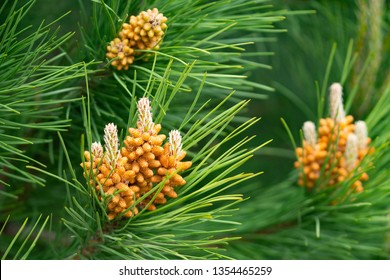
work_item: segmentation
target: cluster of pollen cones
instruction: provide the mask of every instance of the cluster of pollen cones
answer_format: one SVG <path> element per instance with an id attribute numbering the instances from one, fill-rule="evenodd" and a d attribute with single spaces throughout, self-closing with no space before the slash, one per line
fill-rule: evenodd
<path id="1" fill-rule="evenodd" d="M 89 181 L 90 185 L 94 187 L 100 200 L 106 203 L 107 207 L 108 218 L 111 220 L 117 217 L 124 217 L 129 218 L 138 213 L 139 209 L 147 208 L 149 210 L 154 210 L 158 204 L 163 204 L 167 203 L 167 197 L 176 198 L 177 194 L 174 188 L 184 185 L 186 182 L 179 173 L 191 167 L 192 161 L 181 162 L 187 153 L 182 149 L 180 132 L 176 130 L 170 131 L 168 142 L 164 143 L 167 135 L 159 134 L 162 125 L 153 123 L 150 104 L 148 98 L 142 98 L 138 103 L 138 117 L 137 128 L 128 128 L 129 135 L 125 138 L 123 148 L 119 148 L 117 128 L 113 123 L 106 125 L 104 132 L 105 145 L 104 150 L 100 143 L 94 142 L 91 147 L 91 151 L 84 151 L 85 162 L 81 164 L 85 169 L 84 175 Z M 155 186 L 159 190 L 152 190 Z"/>
<path id="2" fill-rule="evenodd" d="M 141 53 L 139 50 L 158 50 L 162 41 L 162 38 L 167 27 L 167 18 L 163 16 L 163 14 L 159 12 L 157 8 L 153 8 L 146 11 L 142 11 L 139 15 L 130 17 L 129 23 L 125 23 L 123 24 L 118 37 L 111 41 L 107 48 L 106 56 L 110 59 L 116 59 L 111 62 L 112 66 L 119 70 L 127 70 L 130 64 L 134 62 L 135 56 Z"/>
<path id="3" fill-rule="evenodd" d="M 364 121 L 358 121 L 353 124 L 354 118 L 350 115 L 345 115 L 342 98 L 342 88 L 340 84 L 336 83 L 330 87 L 329 104 L 330 117 L 320 119 L 318 131 L 317 131 L 314 123 L 310 121 L 305 122 L 303 126 L 303 136 L 304 134 L 303 146 L 296 149 L 297 160 L 295 163 L 295 167 L 300 170 L 298 184 L 305 187 L 310 190 L 315 186 L 321 188 L 334 187 L 348 180 L 352 182 L 350 186 L 351 191 L 359 193 L 363 191 L 363 182 L 368 180 L 368 174 L 361 171 L 360 164 L 363 159 L 367 154 L 372 153 L 373 149 L 368 146 L 371 140 L 367 135 L 367 127 Z"/>

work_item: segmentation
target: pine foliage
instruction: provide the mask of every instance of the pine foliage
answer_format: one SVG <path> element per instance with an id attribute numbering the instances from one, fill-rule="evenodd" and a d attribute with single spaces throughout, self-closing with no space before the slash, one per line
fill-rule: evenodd
<path id="1" fill-rule="evenodd" d="M 259 0 L 186 1 L 182 0 L 161 1 L 99 0 L 66 2 L 73 12 L 59 15 L 50 23 L 40 20 L 39 5 L 54 5 L 48 0 L 5 1 L 0 7 L 0 252 L 2 259 L 335 259 L 390 259 L 390 150 L 390 82 L 388 73 L 389 57 L 389 5 L 384 1 L 314 1 L 307 3 Z M 114 123 L 118 130 L 119 149 L 127 147 L 126 140 L 139 119 L 137 104 L 142 97 L 150 100 L 153 122 L 162 126 L 160 134 L 167 135 L 174 129 L 182 138 L 182 149 L 188 152 L 184 160 L 193 162 L 183 170 L 167 173 L 133 198 L 126 211 L 114 215 L 109 205 L 115 195 L 102 192 L 105 181 L 94 183 L 92 167 L 84 152 L 91 151 L 94 142 L 104 143 L 103 130 L 107 124 Z M 320 119 L 330 116 L 328 89 L 335 82 L 343 86 L 345 114 L 365 121 L 371 140 L 369 153 L 359 161 L 356 172 L 330 186 L 328 173 L 337 170 L 328 153 L 321 171 L 309 187 L 302 179 L 302 168 L 294 168 L 297 147 L 305 145 L 308 132 L 301 129 L 305 121 L 319 128 Z M 163 188 L 178 172 L 185 183 L 178 185 L 164 203 L 154 203 L 157 197 L 169 192 Z M 354 193 L 350 187 L 361 183 L 363 187 Z M 61 26 L 65 26 L 71 32 L 63 32 Z"/>

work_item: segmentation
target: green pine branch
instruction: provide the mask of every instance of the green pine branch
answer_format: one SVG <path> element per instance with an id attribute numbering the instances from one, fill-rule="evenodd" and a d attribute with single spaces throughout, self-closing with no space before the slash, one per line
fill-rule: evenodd
<path id="1" fill-rule="evenodd" d="M 231 217 L 236 211 L 235 205 L 243 200 L 241 194 L 230 194 L 226 191 L 259 174 L 237 172 L 238 168 L 251 158 L 255 150 L 262 146 L 250 149 L 245 148 L 253 138 L 244 138 L 236 144 L 229 144 L 244 133 L 247 129 L 256 123 L 256 119 L 250 120 L 230 132 L 225 131 L 227 126 L 246 105 L 246 100 L 223 112 L 218 112 L 217 108 L 202 116 L 202 109 L 190 115 L 194 121 L 191 126 L 187 119 L 183 120 L 184 133 L 183 148 L 190 152 L 193 166 L 184 177 L 187 182 L 178 192 L 179 198 L 170 200 L 153 211 L 142 211 L 131 219 L 109 223 L 104 204 L 97 198 L 93 187 L 91 187 L 76 175 L 81 173 L 81 168 L 73 167 L 70 158 L 69 161 L 72 178 L 69 183 L 73 187 L 68 198 L 67 215 L 63 222 L 73 236 L 73 244 L 68 253 L 67 258 L 140 259 L 157 259 L 176 258 L 185 259 L 208 258 L 226 258 L 220 246 L 237 237 L 219 237 L 223 232 L 230 231 L 237 227 L 238 223 L 231 221 Z M 154 100 L 153 112 L 158 112 L 155 117 L 164 127 L 165 117 L 170 115 L 169 105 L 172 100 L 180 98 L 180 94 L 162 86 L 155 92 L 152 87 L 145 95 Z M 93 120 L 89 99 L 87 96 L 85 107 L 85 116 L 87 147 L 91 146 L 91 141 L 96 141 L 92 133 Z M 178 87 L 189 75 L 185 70 L 174 86 Z M 135 127 L 135 116 L 123 117 L 130 120 L 129 126 Z M 157 184 L 149 193 L 161 191 L 161 184 Z M 197 104 L 196 96 L 190 108 L 194 108 Z M 228 101 L 231 95 L 225 98 L 219 106 Z M 135 206 L 145 198 L 148 194 L 135 202 Z M 70 144 L 64 141 L 64 150 L 67 154 L 66 146 Z M 137 100 L 131 98 L 132 108 Z M 227 144 L 230 148 L 222 150 Z M 221 133 L 225 133 L 224 138 L 220 137 Z M 214 230 L 210 230 L 210 224 Z M 134 113 L 130 108 L 129 112 Z"/>
<path id="2" fill-rule="evenodd" d="M 60 66 L 56 65 L 65 54 L 58 49 L 72 36 L 72 32 L 64 35 L 59 35 L 59 30 L 51 31 L 50 29 L 56 21 L 48 24 L 42 23 L 34 30 L 30 27 L 23 27 L 22 22 L 35 2 L 30 1 L 18 9 L 16 0 L 10 10 L 5 14 L 6 2 L 1 7 L 3 20 L 0 27 L 0 85 L 0 179 L 6 185 L 10 185 L 14 181 L 34 182 L 39 185 L 44 185 L 44 179 L 28 172 L 24 167 L 28 162 L 38 163 L 37 159 L 37 146 L 46 145 L 52 141 L 50 135 L 51 131 L 65 131 L 70 125 L 70 119 L 63 117 L 63 106 L 79 100 L 77 93 L 78 87 L 71 82 L 83 76 L 82 63 L 66 66 Z M 46 166 L 43 162 L 40 166 Z"/>

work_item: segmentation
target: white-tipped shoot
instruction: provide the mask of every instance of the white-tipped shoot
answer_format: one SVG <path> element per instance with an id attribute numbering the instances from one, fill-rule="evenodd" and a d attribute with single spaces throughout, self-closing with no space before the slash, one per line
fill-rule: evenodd
<path id="1" fill-rule="evenodd" d="M 174 156 L 175 157 L 181 153 L 182 149 L 182 139 L 179 131 L 177 130 L 173 130 L 169 132 L 169 140 L 170 154 Z"/>
<path id="2" fill-rule="evenodd" d="M 104 133 L 105 151 L 106 153 L 105 158 L 108 164 L 111 168 L 111 169 L 115 169 L 118 160 L 120 156 L 118 135 L 117 126 L 112 123 L 110 123 L 105 126 Z"/>
<path id="3" fill-rule="evenodd" d="M 92 154 L 94 158 L 102 158 L 103 156 L 103 148 L 100 142 L 93 142 L 91 146 L 91 154 Z"/>
<path id="4" fill-rule="evenodd" d="M 152 130 L 154 126 L 151 109 L 150 102 L 148 98 L 144 97 L 139 100 L 137 105 L 138 113 L 138 118 L 137 125 L 138 129 L 142 132 L 148 132 Z"/>
<path id="5" fill-rule="evenodd" d="M 363 150 L 365 149 L 367 145 L 367 141 L 368 135 L 366 123 L 363 121 L 357 121 L 355 124 L 355 133 L 357 137 L 358 147 L 359 150 Z"/>
<path id="6" fill-rule="evenodd" d="M 336 121 L 337 122 L 339 122 L 345 118 L 345 113 L 343 105 L 343 101 L 342 94 L 343 96 L 342 87 L 339 83 L 334 83 L 330 86 L 329 99 L 329 105 L 330 117 Z"/>
<path id="7" fill-rule="evenodd" d="M 348 171 L 352 171 L 356 166 L 356 162 L 358 158 L 358 139 L 356 135 L 352 133 L 348 135 L 347 140 L 345 154 L 345 166 Z"/>
<path id="8" fill-rule="evenodd" d="M 308 145 L 315 146 L 317 142 L 317 137 L 316 128 L 314 123 L 310 121 L 306 121 L 303 126 L 303 133 L 304 139 Z"/>

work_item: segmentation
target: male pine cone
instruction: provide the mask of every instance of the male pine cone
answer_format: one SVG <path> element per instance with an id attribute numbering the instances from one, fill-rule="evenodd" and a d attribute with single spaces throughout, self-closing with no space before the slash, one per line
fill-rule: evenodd
<path id="1" fill-rule="evenodd" d="M 303 130 L 304 137 L 303 146 L 296 149 L 298 159 L 295 163 L 295 167 L 301 170 L 299 177 L 298 184 L 305 187 L 310 190 L 315 186 L 319 188 L 327 188 L 334 187 L 345 182 L 351 182 L 350 187 L 352 191 L 359 193 L 363 191 L 363 181 L 368 181 L 368 174 L 360 170 L 360 163 L 367 154 L 372 153 L 373 149 L 367 146 L 372 141 L 367 135 L 367 127 L 363 121 L 359 121 L 354 124 L 352 115 L 345 116 L 342 100 L 342 86 L 336 83 L 330 87 L 330 102 L 329 107 L 330 117 L 320 119 L 318 131 L 318 138 L 315 124 L 309 121 L 304 123 Z"/>
<path id="2" fill-rule="evenodd" d="M 119 38 L 114 39 L 107 48 L 106 56 L 110 59 L 117 59 L 110 63 L 118 70 L 127 70 L 130 64 L 134 63 L 134 55 L 139 55 L 143 53 L 136 50 L 159 50 L 164 32 L 167 28 L 167 19 L 163 14 L 159 12 L 157 8 L 153 8 L 146 11 L 142 11 L 139 15 L 130 17 L 129 23 L 124 23 L 119 34 Z"/>
<path id="3" fill-rule="evenodd" d="M 146 11 L 142 11 L 139 15 L 130 17 L 129 23 L 125 23 L 122 25 L 122 29 L 118 35 L 123 39 L 128 39 L 130 43 L 131 47 L 141 50 L 149 49 L 153 49 L 157 50 L 159 49 L 162 38 L 167 27 L 167 18 L 163 14 L 159 12 L 157 8 L 153 8 Z"/>
<path id="4" fill-rule="evenodd" d="M 165 197 L 176 198 L 177 194 L 174 188 L 184 185 L 186 182 L 179 173 L 191 167 L 192 161 L 181 162 L 187 153 L 182 150 L 180 133 L 176 130 L 169 132 L 169 142 L 162 145 L 167 136 L 159 133 L 162 125 L 153 123 L 150 105 L 148 98 L 142 98 L 138 103 L 138 117 L 137 128 L 128 128 L 129 134 L 124 141 L 124 146 L 119 150 L 116 125 L 108 124 L 105 129 L 105 154 L 101 144 L 94 142 L 91 147 L 91 151 L 84 151 L 85 163 L 80 165 L 85 169 L 84 175 L 95 190 L 99 198 L 106 206 L 109 220 L 124 217 L 129 218 L 138 213 L 139 209 L 156 210 L 156 204 L 164 204 L 168 201 Z M 155 191 L 151 190 L 158 185 L 162 187 Z M 134 203 L 139 200 L 138 204 Z"/>

